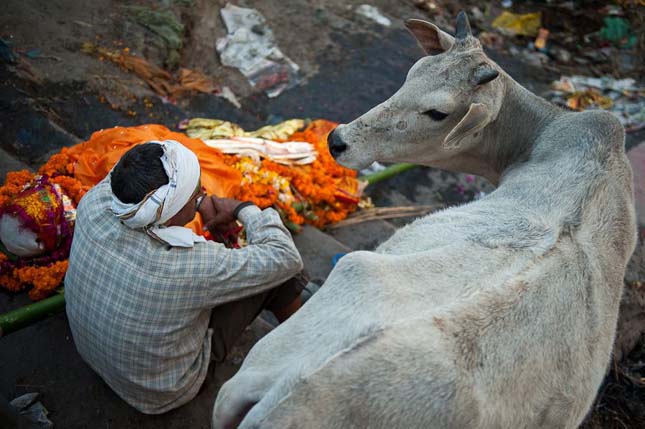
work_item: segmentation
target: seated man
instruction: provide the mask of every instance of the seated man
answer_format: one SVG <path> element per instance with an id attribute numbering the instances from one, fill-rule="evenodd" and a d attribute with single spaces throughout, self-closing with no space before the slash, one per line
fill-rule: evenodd
<path id="1" fill-rule="evenodd" d="M 244 329 L 265 308 L 271 310 L 281 322 L 299 308 L 302 284 L 298 275 L 304 265 L 290 235 L 273 209 L 262 210 L 250 203 L 204 195 L 200 183 L 200 169 L 197 158 L 189 149 L 174 141 L 146 143 L 135 147 L 125 154 L 106 178 L 87 193 L 78 206 L 76 226 L 65 283 L 66 310 L 78 352 L 120 397 L 143 413 L 159 414 L 180 406 L 195 397 L 205 379 L 210 361 L 222 361 Z M 245 226 L 248 246 L 241 249 L 230 249 L 219 243 L 206 240 L 183 226 L 194 218 L 197 210 L 201 213 L 205 223 L 215 233 L 234 225 L 236 218 Z"/>

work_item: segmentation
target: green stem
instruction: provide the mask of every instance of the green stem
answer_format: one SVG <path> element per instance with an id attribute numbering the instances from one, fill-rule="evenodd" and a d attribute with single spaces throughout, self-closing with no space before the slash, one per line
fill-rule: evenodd
<path id="1" fill-rule="evenodd" d="M 378 182 L 391 178 L 403 172 L 411 169 L 418 166 L 416 164 L 404 163 L 399 163 L 386 167 L 384 170 L 363 176 L 359 177 L 359 180 L 366 181 L 371 185 Z"/>
<path id="2" fill-rule="evenodd" d="M 42 300 L 8 312 L 0 315 L 0 337 L 29 325 L 34 322 L 48 316 L 59 312 L 63 310 L 65 306 L 64 293 L 58 293 L 53 296 Z"/>

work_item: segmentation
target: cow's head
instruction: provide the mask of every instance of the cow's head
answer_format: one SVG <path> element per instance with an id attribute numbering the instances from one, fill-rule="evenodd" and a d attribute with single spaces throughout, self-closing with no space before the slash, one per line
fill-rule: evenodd
<path id="1" fill-rule="evenodd" d="M 430 23 L 415 19 L 407 20 L 406 24 L 427 54 L 411 68 L 403 85 L 393 96 L 349 124 L 340 125 L 329 137 L 328 144 L 331 153 L 340 164 L 360 170 L 374 161 L 395 162 L 410 162 L 429 165 L 449 165 L 452 159 L 470 150 L 481 142 L 482 130 L 497 117 L 503 97 L 503 83 L 499 76 L 498 66 L 485 55 L 478 40 L 472 36 L 470 26 L 464 11 L 458 14 L 455 38 Z"/>

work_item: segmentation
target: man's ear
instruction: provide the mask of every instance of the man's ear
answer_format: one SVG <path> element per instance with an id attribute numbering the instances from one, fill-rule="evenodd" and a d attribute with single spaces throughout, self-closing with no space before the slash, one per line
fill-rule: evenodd
<path id="1" fill-rule="evenodd" d="M 419 19 L 409 19 L 404 22 L 406 26 L 415 37 L 420 45 L 428 55 L 437 55 L 450 49 L 453 45 L 455 40 L 454 37 L 443 31 L 433 24 Z"/>
<path id="2" fill-rule="evenodd" d="M 458 149 L 462 140 L 467 137 L 479 131 L 491 122 L 491 115 L 489 109 L 486 105 L 479 103 L 472 103 L 467 113 L 445 138 L 443 144 L 444 148 L 449 149 Z"/>

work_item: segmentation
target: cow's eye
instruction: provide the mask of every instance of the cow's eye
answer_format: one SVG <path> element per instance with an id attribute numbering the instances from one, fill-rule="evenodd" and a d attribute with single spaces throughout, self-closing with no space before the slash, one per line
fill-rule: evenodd
<path id="1" fill-rule="evenodd" d="M 449 113 L 445 113 L 438 110 L 432 109 L 429 110 L 423 113 L 423 114 L 428 116 L 432 119 L 436 121 L 441 121 L 447 117 Z"/>

